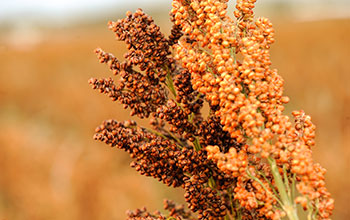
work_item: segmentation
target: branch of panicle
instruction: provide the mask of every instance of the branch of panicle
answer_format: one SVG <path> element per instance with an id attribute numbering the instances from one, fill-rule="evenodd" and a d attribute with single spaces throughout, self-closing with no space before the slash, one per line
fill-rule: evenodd
<path id="1" fill-rule="evenodd" d="M 233 147 L 226 153 L 221 153 L 218 146 L 207 146 L 208 158 L 214 160 L 220 169 L 238 178 L 238 185 L 242 186 L 242 191 L 237 186 L 235 197 L 247 210 L 260 209 L 263 216 L 273 219 L 287 215 L 291 219 L 297 219 L 295 203 L 301 204 L 304 209 L 309 209 L 316 218 L 323 219 L 328 219 L 332 212 L 333 202 L 324 184 L 324 169 L 312 161 L 311 147 L 314 143 L 314 127 L 310 121 L 310 117 L 301 112 L 295 112 L 296 122 L 294 126 L 289 117 L 283 114 L 284 104 L 289 103 L 289 98 L 283 95 L 283 80 L 276 70 L 270 68 L 271 63 L 269 52 L 270 46 L 274 41 L 274 32 L 271 22 L 265 18 L 259 18 L 254 22 L 253 11 L 255 0 L 238 0 L 234 14 L 237 19 L 235 23 L 227 14 L 227 2 L 210 0 L 198 1 L 180 1 L 174 0 L 172 12 L 175 19 L 175 24 L 181 26 L 185 36 L 179 39 L 179 43 L 173 46 L 176 52 L 176 58 L 182 62 L 183 67 L 189 70 L 191 74 L 193 88 L 203 94 L 212 106 L 218 106 L 215 114 L 219 117 L 224 129 L 239 143 L 246 144 L 239 151 Z M 296 187 L 301 196 L 291 198 L 291 184 L 296 181 Z M 253 187 L 252 191 L 247 190 L 247 184 L 252 182 L 261 187 Z M 266 196 L 277 190 L 275 197 Z M 266 195 L 265 197 L 257 196 L 258 193 Z M 276 203 L 279 198 L 282 204 Z M 238 60 L 236 54 L 242 58 Z"/>

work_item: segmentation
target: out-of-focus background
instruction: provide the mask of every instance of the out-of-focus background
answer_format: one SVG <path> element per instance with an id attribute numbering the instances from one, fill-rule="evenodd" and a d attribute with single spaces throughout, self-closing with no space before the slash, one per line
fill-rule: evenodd
<path id="1" fill-rule="evenodd" d="M 169 197 L 177 201 L 182 201 L 183 192 L 178 189 L 169 189 L 153 179 L 141 176 L 129 166 L 130 160 L 126 153 L 97 142 L 92 139 L 94 128 L 106 119 L 124 120 L 129 118 L 128 112 L 106 97 L 91 89 L 87 82 L 90 77 L 106 77 L 111 75 L 106 66 L 98 63 L 93 51 L 97 46 L 122 58 L 125 48 L 124 44 L 114 40 L 114 34 L 107 29 L 107 21 L 123 18 L 126 10 L 134 11 L 140 7 L 150 14 L 165 33 L 169 33 L 170 22 L 168 17 L 171 1 L 157 0 L 99 0 L 93 1 L 71 0 L 17 0 L 7 1 L 1 0 L 0 6 L 0 220 L 35 219 L 125 219 L 125 211 L 146 205 L 150 210 L 161 209 L 163 199 Z M 314 159 L 328 169 L 326 177 L 328 188 L 336 201 L 333 219 L 350 220 L 350 75 L 350 2 L 346 0 L 258 0 L 256 14 L 271 18 L 276 31 L 276 42 L 272 48 L 273 65 L 285 79 L 286 94 L 292 99 L 286 110 L 303 109 L 311 115 L 317 127 L 317 144 L 314 150 Z"/>

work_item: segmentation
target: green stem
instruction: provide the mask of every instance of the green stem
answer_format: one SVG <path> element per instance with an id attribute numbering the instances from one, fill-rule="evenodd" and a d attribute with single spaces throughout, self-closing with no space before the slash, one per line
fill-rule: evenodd
<path id="1" fill-rule="evenodd" d="M 195 150 L 197 151 L 201 150 L 201 146 L 199 142 L 199 139 L 196 137 L 193 143 L 194 145 Z"/>
<path id="2" fill-rule="evenodd" d="M 188 120 L 191 124 L 193 121 L 194 117 L 194 113 L 193 112 L 188 116 Z"/>
<path id="3" fill-rule="evenodd" d="M 239 209 L 239 208 L 238 209 L 236 213 L 237 215 L 237 220 L 242 220 L 242 214 Z M 239 206 L 239 202 L 237 201 L 236 205 L 238 205 L 235 207 L 240 207 Z"/>
<path id="4" fill-rule="evenodd" d="M 278 199 L 277 195 L 275 195 L 269 191 L 266 187 L 261 181 L 261 180 L 251 174 L 248 168 L 247 167 L 246 171 L 249 177 L 260 184 L 266 192 L 272 195 L 281 206 L 283 206 L 283 203 Z"/>
<path id="5" fill-rule="evenodd" d="M 286 187 L 279 172 L 276 162 L 273 158 L 269 157 L 268 159 L 274 179 L 278 189 L 278 191 L 282 201 L 282 207 L 285 212 L 290 220 L 299 220 L 299 217 L 298 217 L 296 208 L 293 201 L 289 198 L 286 190 Z"/>
<path id="6" fill-rule="evenodd" d="M 176 99 L 176 95 L 177 96 L 173 81 L 171 75 L 169 70 L 168 72 L 168 68 L 166 68 L 167 70 L 166 80 L 166 84 L 170 91 Z"/>
<path id="7" fill-rule="evenodd" d="M 268 183 L 274 194 L 274 195 L 278 196 L 278 194 L 275 189 L 275 188 L 271 182 L 266 176 L 263 172 L 259 171 L 258 172 L 262 177 L 263 175 L 263 177 L 267 183 Z"/>
<path id="8" fill-rule="evenodd" d="M 143 128 L 146 130 L 149 132 L 150 132 L 165 139 L 166 139 L 168 138 L 164 135 L 152 129 L 147 128 Z"/>
<path id="9" fill-rule="evenodd" d="M 208 183 L 209 187 L 210 187 L 214 189 L 216 188 L 216 183 L 212 176 L 211 176 L 208 181 Z"/>
<path id="10" fill-rule="evenodd" d="M 290 200 L 293 198 L 291 194 L 291 189 L 289 183 L 288 176 L 287 178 L 287 173 L 285 165 L 283 165 L 283 169 L 284 183 L 287 189 L 287 193 L 288 195 Z"/>
<path id="11" fill-rule="evenodd" d="M 312 214 L 312 209 L 309 209 L 307 217 L 307 220 L 312 220 L 312 216 L 313 212 Z"/>
<path id="12" fill-rule="evenodd" d="M 143 128 L 150 132 L 165 139 L 167 139 L 169 138 L 164 135 L 152 129 L 147 128 Z M 176 136 L 169 132 L 168 134 L 174 139 L 181 149 L 182 148 L 184 147 L 182 144 L 182 143 Z"/>
<path id="13" fill-rule="evenodd" d="M 296 179 L 296 174 L 293 174 L 292 180 L 291 193 L 291 198 L 295 198 L 296 194 L 295 196 L 296 185 L 296 181 L 295 183 Z"/>
<path id="14" fill-rule="evenodd" d="M 283 181 L 278 169 L 276 162 L 273 158 L 269 157 L 268 160 L 269 163 L 272 171 L 272 173 L 274 177 L 278 190 L 281 197 L 282 201 L 287 202 L 285 201 L 289 201 L 289 200 L 288 196 L 286 192 L 286 188 Z"/>
<path id="15" fill-rule="evenodd" d="M 232 214 L 236 213 L 235 212 L 233 204 L 232 192 L 230 190 L 229 192 L 228 196 L 229 194 L 230 206 Z"/>
<path id="16" fill-rule="evenodd" d="M 224 220 L 230 220 L 230 218 L 228 214 L 224 217 Z"/>

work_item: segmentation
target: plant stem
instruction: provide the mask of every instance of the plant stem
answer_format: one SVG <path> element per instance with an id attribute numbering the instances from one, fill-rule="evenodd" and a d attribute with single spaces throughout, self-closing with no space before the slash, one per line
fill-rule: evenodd
<path id="1" fill-rule="evenodd" d="M 166 80 L 166 84 L 170 91 L 176 99 L 176 95 L 177 96 L 173 81 L 171 76 L 170 72 L 171 71 L 167 71 Z M 168 68 L 166 69 L 168 70 Z"/>
<path id="2" fill-rule="evenodd" d="M 181 144 L 183 143 L 174 135 L 170 132 L 168 132 L 168 133 L 175 142 L 176 145 L 177 143 L 179 147 L 181 148 L 185 147 Z M 169 139 L 166 136 L 152 129 L 147 128 L 143 128 L 146 130 L 152 133 L 165 139 Z"/>
<path id="3" fill-rule="evenodd" d="M 210 187 L 214 189 L 215 189 L 216 185 L 216 183 L 212 176 L 211 176 L 208 181 L 208 183 L 209 187 Z"/>
<path id="4" fill-rule="evenodd" d="M 224 217 L 224 220 L 230 220 L 230 218 L 228 214 Z"/>
<path id="5" fill-rule="evenodd" d="M 278 191 L 282 201 L 282 207 L 285 212 L 290 220 L 299 220 L 299 219 L 296 208 L 293 201 L 291 201 L 292 199 L 291 197 L 290 199 L 286 190 L 286 187 L 280 174 L 275 160 L 273 158 L 269 157 L 268 159 L 275 182 L 278 189 Z"/>
<path id="6" fill-rule="evenodd" d="M 195 150 L 197 151 L 201 150 L 201 148 L 198 138 L 196 137 L 194 142 L 193 142 Z"/>
<path id="7" fill-rule="evenodd" d="M 258 178 L 254 176 L 250 173 L 249 169 L 246 169 L 246 171 L 249 177 L 251 178 L 260 184 L 266 192 L 266 193 L 270 193 L 276 200 L 281 206 L 283 206 L 283 202 L 281 202 L 277 196 L 279 195 L 274 195 L 276 194 L 270 192 L 266 187 Z"/>
<path id="8" fill-rule="evenodd" d="M 290 200 L 293 198 L 291 194 L 291 189 L 289 183 L 289 181 L 287 175 L 286 167 L 287 166 L 283 165 L 283 176 L 285 185 L 287 189 L 287 193 L 289 197 Z"/>

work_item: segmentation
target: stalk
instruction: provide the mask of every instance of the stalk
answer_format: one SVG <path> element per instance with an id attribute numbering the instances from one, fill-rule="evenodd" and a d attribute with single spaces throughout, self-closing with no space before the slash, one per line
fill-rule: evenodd
<path id="1" fill-rule="evenodd" d="M 286 213 L 289 219 L 292 220 L 299 220 L 299 218 L 297 212 L 296 206 L 295 206 L 293 201 L 290 200 L 293 198 L 289 198 L 286 187 L 280 174 L 275 160 L 269 156 L 268 161 L 271 168 L 272 173 L 274 177 L 275 182 L 278 189 L 279 194 L 282 202 L 282 208 Z"/>

